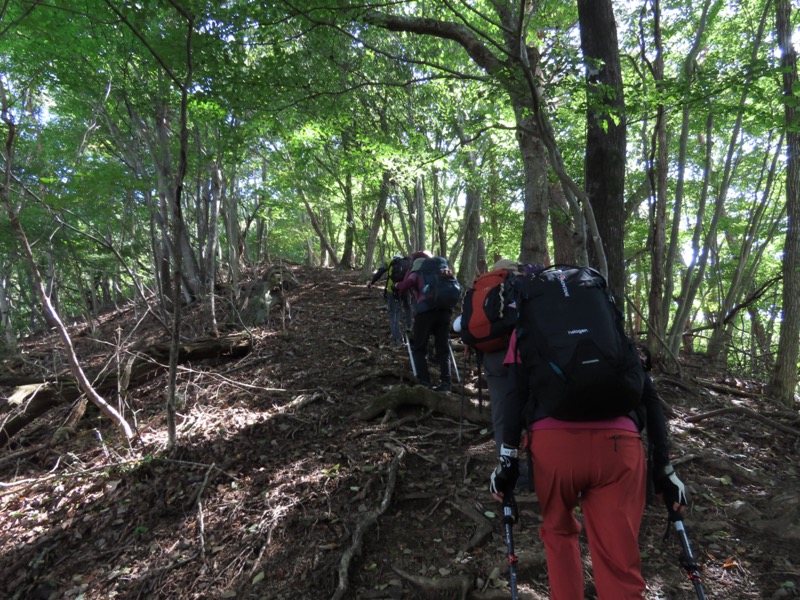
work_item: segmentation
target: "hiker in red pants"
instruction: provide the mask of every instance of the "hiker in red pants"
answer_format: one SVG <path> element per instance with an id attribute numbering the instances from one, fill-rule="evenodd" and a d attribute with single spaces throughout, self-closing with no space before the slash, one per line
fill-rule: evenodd
<path id="1" fill-rule="evenodd" d="M 530 386 L 518 350 L 518 328 L 512 336 L 506 360 L 511 380 L 520 382 L 504 399 L 503 441 L 498 468 L 491 474 L 490 491 L 498 500 L 513 492 L 519 472 L 520 431 L 527 428 L 534 467 L 534 488 L 541 506 L 543 522 L 539 532 L 544 545 L 552 600 L 584 600 L 584 576 L 579 544 L 580 521 L 575 517 L 575 508 L 580 506 L 587 535 L 597 593 L 600 600 L 642 600 L 646 587 L 642 576 L 638 536 L 646 498 L 646 460 L 640 432 L 647 425 L 655 492 L 662 495 L 668 511 L 684 511 L 688 502 L 685 489 L 669 461 L 669 449 L 663 409 L 654 385 L 648 374 L 644 373 L 644 385 L 639 406 L 628 414 L 604 419 L 566 420 L 551 417 L 545 402 L 536 400 L 544 388 Z"/>

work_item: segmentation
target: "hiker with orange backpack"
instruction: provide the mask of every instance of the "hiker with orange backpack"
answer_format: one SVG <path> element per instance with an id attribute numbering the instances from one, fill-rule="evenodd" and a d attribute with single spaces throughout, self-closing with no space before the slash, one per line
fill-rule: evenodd
<path id="1" fill-rule="evenodd" d="M 465 346 L 475 351 L 479 374 L 479 391 L 481 385 L 480 374 L 481 368 L 485 374 L 488 386 L 496 450 L 499 455 L 503 439 L 503 427 L 504 399 L 513 389 L 515 383 L 509 376 L 509 368 L 504 364 L 510 338 L 517 321 L 516 295 L 523 280 L 543 270 L 545 266 L 538 264 L 521 264 L 506 258 L 501 258 L 494 265 L 491 271 L 478 275 L 465 295 L 462 313 L 453 328 L 460 333 Z M 515 489 L 519 491 L 532 491 L 532 481 L 530 460 L 525 462 Z"/>
<path id="2" fill-rule="evenodd" d="M 400 347 L 403 343 L 403 331 L 410 328 L 412 319 L 410 302 L 406 294 L 402 294 L 395 288 L 396 284 L 402 281 L 410 270 L 411 263 L 410 259 L 399 254 L 394 254 L 390 261 L 384 263 L 376 270 L 367 286 L 368 290 L 385 275 L 387 279 L 383 294 L 387 304 L 387 310 L 391 339 L 391 347 Z"/>
<path id="3" fill-rule="evenodd" d="M 518 384 L 504 400 L 503 440 L 499 464 L 490 477 L 490 492 L 500 501 L 512 496 L 519 471 L 520 430 L 526 427 L 534 465 L 534 486 L 541 507 L 543 523 L 539 530 L 545 549 L 551 596 L 554 600 L 584 600 L 584 581 L 579 542 L 580 524 L 574 510 L 580 505 L 589 544 L 598 599 L 642 600 L 646 585 L 642 577 L 638 537 L 646 497 L 646 466 L 640 431 L 646 424 L 650 444 L 655 492 L 661 494 L 671 516 L 680 516 L 688 503 L 685 487 L 670 464 L 666 425 L 660 399 L 635 347 L 623 333 L 621 316 L 602 276 L 590 268 L 551 268 L 525 282 L 520 293 L 519 316 L 505 361 L 511 380 Z"/>

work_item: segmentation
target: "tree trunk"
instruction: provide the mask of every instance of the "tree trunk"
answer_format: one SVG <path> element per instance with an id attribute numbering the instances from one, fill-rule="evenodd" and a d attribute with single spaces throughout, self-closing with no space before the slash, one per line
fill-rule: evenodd
<path id="1" fill-rule="evenodd" d="M 481 233 L 480 218 L 482 202 L 482 195 L 479 188 L 470 183 L 466 190 L 465 214 L 464 218 L 463 247 L 458 273 L 458 279 L 463 289 L 467 289 L 472 283 L 478 271 L 478 243 Z M 474 152 L 469 152 L 468 160 L 471 164 L 475 159 Z M 470 169 L 475 169 L 474 163 Z"/>
<path id="2" fill-rule="evenodd" d="M 413 194 L 413 198 L 414 214 L 416 215 L 415 228 L 415 237 L 418 244 L 417 248 L 421 250 L 428 247 L 426 236 L 426 224 L 425 203 L 426 197 L 423 178 L 421 174 L 416 178 Z M 430 248 L 435 253 L 436 244 L 432 241 Z"/>
<path id="3" fill-rule="evenodd" d="M 778 42 L 781 52 L 781 60 L 785 125 L 787 129 L 786 138 L 787 155 L 786 176 L 786 203 L 788 220 L 782 265 L 783 281 L 783 306 L 776 364 L 767 388 L 767 394 L 789 407 L 794 407 L 798 380 L 798 356 L 800 340 L 800 258 L 800 227 L 797 222 L 800 217 L 800 132 L 797 125 L 800 114 L 797 109 L 800 102 L 796 89 L 798 79 L 797 56 L 793 46 L 791 20 L 791 0 L 776 0 L 776 25 Z"/>
<path id="4" fill-rule="evenodd" d="M 6 272 L 6 261 L 2 259 L 0 266 L 0 329 L 2 332 L 2 337 L 0 343 L 0 348 L 7 350 L 14 350 L 16 347 L 16 337 L 10 317 L 10 309 L 7 292 L 10 281 L 10 277 Z"/>
<path id="5" fill-rule="evenodd" d="M 665 263 L 666 249 L 666 233 L 667 177 L 669 165 L 667 141 L 666 108 L 662 102 L 657 106 L 654 138 L 655 147 L 651 149 L 648 174 L 651 184 L 651 196 L 653 203 L 650 224 L 651 282 L 648 298 L 648 321 L 650 329 L 648 340 L 649 347 L 655 349 L 655 360 L 660 364 L 664 349 L 656 341 L 664 337 L 668 315 L 663 304 L 665 275 L 668 267 Z M 654 0 L 653 5 L 653 34 L 656 57 L 653 64 L 653 75 L 657 89 L 664 86 L 664 51 L 661 32 L 661 13 L 659 0 Z"/>
<path id="6" fill-rule="evenodd" d="M 269 264 L 271 260 L 269 241 L 270 228 L 269 223 L 271 209 L 268 207 L 264 208 L 265 215 L 257 214 L 257 250 L 256 260 L 257 264 Z M 262 195 L 262 202 L 266 202 L 266 195 L 268 194 L 267 161 L 265 157 L 262 157 L 261 168 L 262 189 L 259 191 Z"/>
<path id="7" fill-rule="evenodd" d="M 582 49 L 587 68 L 587 145 L 585 159 L 585 189 L 589 203 L 594 211 L 606 259 L 610 289 L 621 305 L 624 297 L 625 284 L 624 251 L 625 218 L 624 205 L 624 189 L 626 158 L 626 120 L 616 24 L 611 0 L 578 0 L 578 8 Z"/>
<path id="8" fill-rule="evenodd" d="M 299 191 L 300 195 L 305 207 L 313 228 L 317 234 L 322 250 L 322 262 L 326 261 L 326 255 L 332 259 L 334 263 L 334 266 L 338 267 L 338 264 L 335 252 L 330 243 L 318 218 L 303 192 Z M 309 248 L 310 254 L 314 254 L 312 253 L 310 243 Z"/>
<path id="9" fill-rule="evenodd" d="M 587 264 L 586 256 L 578 253 L 581 248 L 585 250 L 585 231 L 578 232 L 575 228 L 576 222 L 570 215 L 571 208 L 565 197 L 564 190 L 558 182 L 553 182 L 550 186 L 550 196 L 551 200 L 549 214 L 550 227 L 553 235 L 554 261 L 545 259 L 544 264 L 571 264 L 580 265 Z M 578 219 L 577 226 L 583 225 L 583 219 Z M 583 240 L 576 243 L 576 238 Z"/>
<path id="10" fill-rule="evenodd" d="M 364 266 L 362 270 L 361 277 L 364 281 L 368 281 L 373 270 L 374 256 L 379 232 L 389 197 L 391 186 L 391 173 L 387 170 L 383 170 L 381 183 L 378 192 L 378 202 L 374 212 L 366 246 Z"/>

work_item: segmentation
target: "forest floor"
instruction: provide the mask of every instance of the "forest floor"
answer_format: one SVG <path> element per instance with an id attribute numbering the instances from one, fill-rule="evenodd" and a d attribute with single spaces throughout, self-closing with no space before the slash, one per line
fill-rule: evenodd
<path id="1" fill-rule="evenodd" d="M 288 292 L 291 320 L 274 311 L 270 327 L 250 328 L 251 349 L 243 356 L 206 359 L 180 365 L 177 448 L 166 453 L 166 368 L 128 392 L 124 413 L 136 426 L 145 446 L 130 449 L 123 435 L 91 405 L 71 435 L 55 435 L 71 408 L 59 405 L 15 435 L 0 453 L 0 597 L 22 599 L 191 598 L 330 599 L 511 598 L 501 509 L 486 490 L 495 459 L 487 406 L 478 412 L 474 359 L 466 374 L 459 349 L 458 367 L 465 382 L 466 419 L 461 421 L 461 386 L 450 395 L 414 388 L 406 349 L 391 349 L 381 293 L 368 290 L 355 272 L 291 267 L 299 284 Z M 673 461 L 693 498 L 685 526 L 702 569 L 707 597 L 727 600 L 800 598 L 800 492 L 798 415 L 762 400 L 759 385 L 715 370 L 695 355 L 682 363 L 682 376 L 652 373 L 668 409 Z M 662 506 L 647 506 L 640 536 L 648 599 L 695 598 L 695 592 L 679 562 L 680 546 L 674 534 L 665 542 L 666 512 Z M 126 306 L 104 314 L 94 332 L 84 323 L 70 326 L 79 355 L 85 366 L 112 363 L 132 338 L 138 347 L 166 340 L 164 332 Z M 514 528 L 520 598 L 549 598 L 535 494 L 519 494 L 520 521 Z M 25 368 L 49 369 L 61 359 L 59 338 L 49 334 L 21 341 Z M 207 331 L 201 313 L 186 311 L 187 337 Z M 0 426 L 10 413 L 10 388 L 0 388 Z M 587 561 L 586 599 L 596 598 Z"/>

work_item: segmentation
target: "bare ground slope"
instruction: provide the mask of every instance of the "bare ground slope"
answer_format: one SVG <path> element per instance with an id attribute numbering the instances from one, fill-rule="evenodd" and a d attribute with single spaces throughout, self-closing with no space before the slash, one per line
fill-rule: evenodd
<path id="1" fill-rule="evenodd" d="M 298 286 L 290 290 L 291 321 L 274 312 L 270 327 L 249 328 L 251 348 L 244 356 L 225 356 L 182 363 L 180 377 L 179 446 L 171 456 L 164 453 L 166 371 L 161 369 L 129 391 L 124 410 L 135 421 L 146 446 L 132 453 L 111 425 L 91 408 L 74 430 L 55 434 L 71 407 L 60 405 L 22 430 L 0 453 L 0 598 L 199 598 L 328 599 L 509 598 L 508 574 L 499 508 L 485 489 L 494 458 L 487 411 L 477 412 L 474 362 L 467 375 L 466 417 L 462 422 L 460 389 L 447 396 L 412 387 L 407 353 L 389 348 L 383 302 L 350 272 L 295 267 Z M 709 599 L 790 598 L 800 596 L 800 482 L 797 462 L 800 439 L 798 414 L 784 412 L 760 399 L 758 386 L 712 370 L 698 358 L 685 363 L 683 380 L 656 372 L 657 384 L 669 408 L 674 460 L 695 501 L 685 523 L 703 568 Z M 644 515 L 641 542 L 649 598 L 694 598 L 695 594 L 678 562 L 679 548 L 674 536 L 664 543 L 665 510 L 651 505 Z M 165 339 L 131 308 L 107 314 L 94 334 L 81 325 L 73 328 L 78 352 L 87 365 L 112 365 L 132 347 Z M 520 495 L 521 522 L 514 530 L 518 554 L 521 598 L 548 598 L 535 495 Z M 0 375 L 38 372 L 59 363 L 58 341 L 52 336 L 25 341 L 25 360 L 0 363 Z M 202 337 L 208 329 L 199 313 L 187 315 L 186 337 Z M 0 388 L 0 425 L 19 408 L 7 403 L 13 387 Z M 596 598 L 588 572 L 586 598 Z"/>

